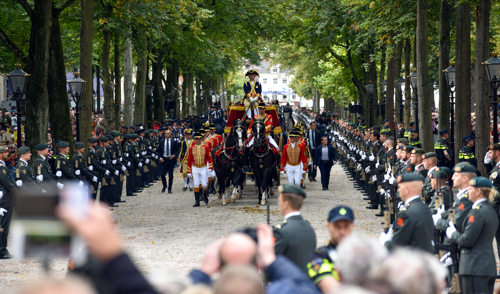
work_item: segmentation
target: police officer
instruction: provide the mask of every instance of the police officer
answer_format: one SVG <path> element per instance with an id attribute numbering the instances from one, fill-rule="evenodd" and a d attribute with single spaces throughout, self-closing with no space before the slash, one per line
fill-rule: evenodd
<path id="1" fill-rule="evenodd" d="M 335 263 L 338 256 L 336 248 L 340 242 L 351 234 L 355 226 L 354 223 L 354 213 L 348 206 L 339 206 L 332 209 L 329 213 L 326 225 L 330 235 L 330 239 L 328 245 L 317 249 L 311 256 L 307 265 L 308 273 L 310 280 L 315 283 L 322 293 L 330 293 L 335 291 L 340 284 L 340 278 Z"/>
<path id="2" fill-rule="evenodd" d="M 462 143 L 463 141 L 464 145 L 459 151 L 459 161 L 462 162 L 468 162 L 477 168 L 477 160 L 475 157 L 474 151 L 475 137 L 474 137 L 470 135 L 467 135 L 462 138 Z"/>
<path id="3" fill-rule="evenodd" d="M 381 129 L 382 132 L 391 132 L 390 125 L 390 121 L 388 119 L 384 119 L 383 121 L 383 125 Z"/>
<path id="4" fill-rule="evenodd" d="M 51 165 L 49 163 L 49 150 L 47 144 L 42 143 L 36 145 L 35 148 L 39 156 L 34 160 L 34 169 L 36 181 L 39 183 L 47 184 L 56 186 L 56 182 L 53 177 L 54 176 L 51 169 Z"/>
<path id="5" fill-rule="evenodd" d="M 413 130 L 415 129 L 415 122 L 411 121 L 409 124 L 409 129 L 405 131 L 404 135 L 405 139 L 406 137 L 409 141 L 410 137 L 411 130 Z"/>
<path id="6" fill-rule="evenodd" d="M 419 139 L 419 135 L 417 131 L 418 130 L 411 130 L 410 132 L 409 145 L 413 146 L 415 148 L 422 148 L 422 147 L 421 143 Z"/>
<path id="7" fill-rule="evenodd" d="M 450 167 L 451 163 L 451 158 L 449 152 L 449 145 L 447 141 L 449 134 L 448 130 L 444 129 L 443 129 L 439 131 L 440 136 L 440 140 L 437 141 L 434 146 L 435 152 L 437 155 L 438 160 L 437 165 L 440 166 L 445 166 Z"/>
<path id="8" fill-rule="evenodd" d="M 12 258 L 7 249 L 7 243 L 10 224 L 12 218 L 13 212 L 13 198 L 12 194 L 16 191 L 16 187 L 10 173 L 9 168 L 5 164 L 9 156 L 9 149 L 4 146 L 0 146 L 0 195 L 3 195 L 0 199 L 0 259 L 8 259 Z"/>

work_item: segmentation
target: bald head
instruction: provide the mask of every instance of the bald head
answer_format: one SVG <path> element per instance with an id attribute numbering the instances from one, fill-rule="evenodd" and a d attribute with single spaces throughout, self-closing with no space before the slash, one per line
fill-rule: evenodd
<path id="1" fill-rule="evenodd" d="M 168 139 L 171 137 L 172 132 L 170 130 L 166 130 L 165 133 L 165 138 Z"/>
<path id="2" fill-rule="evenodd" d="M 220 252 L 221 265 L 228 264 L 256 264 L 256 258 L 257 246 L 256 242 L 247 235 L 242 233 L 238 233 L 229 237 L 226 242 L 222 246 Z"/>
<path id="3" fill-rule="evenodd" d="M 421 181 L 412 181 L 410 182 L 398 183 L 398 191 L 402 200 L 405 201 L 411 197 L 416 196 L 421 194 L 423 182 Z"/>

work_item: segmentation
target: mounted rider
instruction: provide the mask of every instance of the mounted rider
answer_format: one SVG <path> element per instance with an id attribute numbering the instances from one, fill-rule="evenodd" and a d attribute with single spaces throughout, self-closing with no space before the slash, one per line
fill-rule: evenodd
<path id="1" fill-rule="evenodd" d="M 245 97 L 243 101 L 246 111 L 245 114 L 250 120 L 253 116 L 258 114 L 258 111 L 256 105 L 258 103 L 262 103 L 264 102 L 261 97 L 262 87 L 260 82 L 254 80 L 260 74 L 255 70 L 249 70 L 245 75 L 251 80 L 244 82 L 244 87 Z M 253 111 L 253 115 L 252 114 Z"/>
<path id="2" fill-rule="evenodd" d="M 252 136 L 252 126 L 254 122 L 254 119 L 264 120 L 265 130 L 265 135 L 268 140 L 270 145 L 275 148 L 271 148 L 274 154 L 279 153 L 279 147 L 271 136 L 270 134 L 273 126 L 272 116 L 266 113 L 266 106 L 264 102 L 258 103 L 258 114 L 253 117 L 250 123 L 247 131 L 248 137 Z M 254 142 L 254 138 L 252 137 L 248 144 L 247 148 L 245 150 L 244 165 L 242 169 L 243 172 L 248 172 L 249 168 L 248 166 L 249 162 L 248 161 L 250 149 Z"/>

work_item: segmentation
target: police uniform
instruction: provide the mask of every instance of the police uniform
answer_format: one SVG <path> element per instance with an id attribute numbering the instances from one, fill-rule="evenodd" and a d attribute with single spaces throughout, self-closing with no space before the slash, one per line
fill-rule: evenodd
<path id="1" fill-rule="evenodd" d="M 477 168 L 477 160 L 475 157 L 474 151 L 471 147 L 465 146 L 468 142 L 475 139 L 474 137 L 470 135 L 465 135 L 462 140 L 464 144 L 464 146 L 459 150 L 459 161 L 462 162 L 467 162 L 471 164 L 475 167 Z"/>
<path id="2" fill-rule="evenodd" d="M 442 138 L 436 142 L 434 146 L 435 152 L 437 156 L 437 165 L 440 166 L 447 166 L 451 165 L 451 163 L 446 157 L 444 153 L 445 151 L 449 153 L 450 153 L 449 149 L 449 145 L 447 141 Z M 438 133 L 442 136 L 448 133 L 448 131 L 444 129 Z"/>

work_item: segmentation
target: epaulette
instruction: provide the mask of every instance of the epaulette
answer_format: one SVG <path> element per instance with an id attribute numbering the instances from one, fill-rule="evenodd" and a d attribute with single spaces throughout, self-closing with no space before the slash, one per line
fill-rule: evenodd
<path id="1" fill-rule="evenodd" d="M 406 211 L 406 207 L 402 207 L 399 211 Z"/>
<path id="2" fill-rule="evenodd" d="M 468 198 L 468 193 L 467 192 L 463 194 L 460 198 Z"/>
<path id="3" fill-rule="evenodd" d="M 475 208 L 476 209 L 480 209 L 481 205 L 482 204 L 478 204 Z"/>

